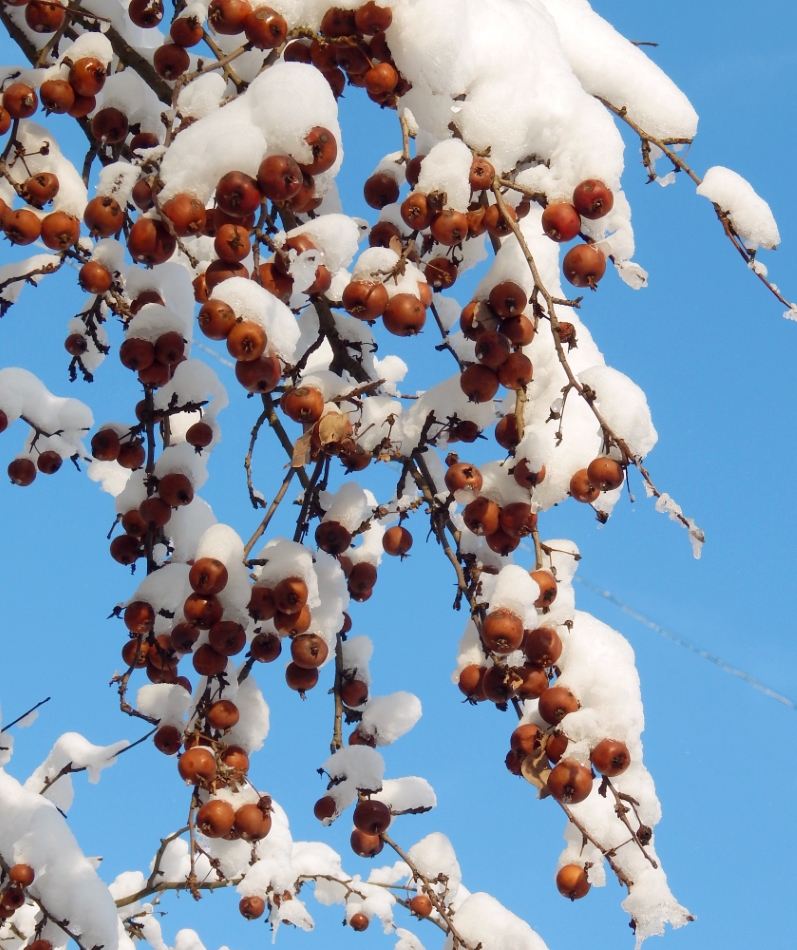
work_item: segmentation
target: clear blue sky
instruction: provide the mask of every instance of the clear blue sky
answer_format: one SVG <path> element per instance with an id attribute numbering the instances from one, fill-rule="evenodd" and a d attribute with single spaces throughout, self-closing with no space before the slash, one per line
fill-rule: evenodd
<path id="1" fill-rule="evenodd" d="M 609 363 L 632 377 L 646 391 L 660 439 L 649 460 L 654 480 L 703 526 L 708 539 L 701 562 L 693 561 L 685 532 L 655 513 L 637 483 L 637 503 L 621 502 L 607 527 L 597 528 L 588 509 L 569 503 L 546 516 L 542 534 L 575 539 L 584 555 L 579 574 L 669 630 L 797 700 L 793 539 L 797 528 L 792 480 L 796 467 L 793 381 L 797 326 L 782 319 L 783 308 L 747 270 L 722 233 L 710 206 L 684 178 L 668 189 L 648 184 L 630 136 L 624 185 L 633 205 L 639 262 L 650 271 L 650 289 L 635 293 L 609 274 L 584 315 Z M 664 939 L 671 950 L 731 950 L 757 943 L 789 943 L 793 886 L 787 861 L 795 846 L 795 712 L 641 625 L 586 589 L 578 588 L 579 605 L 624 632 L 636 651 L 646 708 L 645 755 L 665 811 L 656 842 L 673 891 L 699 920 Z M 552 804 L 535 802 L 529 785 L 509 776 L 502 763 L 512 725 L 507 714 L 463 705 L 449 679 L 464 618 L 451 614 L 452 578 L 443 558 L 417 529 L 413 558 L 385 565 L 373 600 L 354 608 L 355 632 L 369 633 L 377 644 L 372 670 L 376 692 L 410 689 L 424 701 L 424 717 L 414 731 L 386 752 L 389 775 L 422 774 L 434 785 L 441 805 L 430 815 L 399 820 L 395 834 L 407 844 L 436 829 L 453 838 L 469 889 L 489 891 L 538 930 L 552 950 L 575 946 L 616 950 L 633 945 L 615 882 L 572 905 L 557 895 L 551 879 L 562 843 L 563 816 Z M 74 729 L 101 744 L 144 731 L 119 713 L 107 681 L 119 664 L 120 624 L 104 619 L 135 583 L 106 553 L 113 504 L 93 483 L 67 467 L 23 492 L 0 480 L 3 598 L 0 699 L 6 720 L 45 696 L 53 697 L 33 729 L 18 734 L 12 774 L 26 778 L 60 732 Z M 701 115 L 698 136 L 687 158 L 698 172 L 722 163 L 745 175 L 773 208 L 783 239 L 781 250 L 761 255 L 786 297 L 797 298 L 797 236 L 793 176 L 797 12 L 784 2 L 731 0 L 661 5 L 596 0 L 593 6 L 629 38 L 660 43 L 649 54 L 681 85 Z M 76 802 L 69 820 L 87 854 L 103 854 L 106 881 L 125 869 L 145 869 L 161 835 L 181 825 L 188 801 L 172 760 L 144 747 L 127 755 L 93 787 L 78 775 Z M 295 838 L 318 838 L 339 845 L 348 870 L 368 873 L 366 863 L 349 855 L 347 821 L 323 831 L 311 814 L 323 786 L 314 770 L 327 756 L 332 714 L 329 698 L 317 689 L 304 704 L 284 688 L 279 670 L 267 668 L 258 676 L 272 710 L 272 733 L 253 767 L 253 779 L 288 807 Z M 88 400 L 98 421 L 130 418 L 137 393 L 112 356 L 94 386 L 67 381 L 66 322 L 83 301 L 70 275 L 32 291 L 0 321 L 1 365 L 25 365 L 54 391 Z M 205 495 L 219 517 L 247 536 L 259 518 L 246 503 L 242 461 L 256 406 L 240 397 L 228 373 L 233 404 L 221 417 L 225 441 L 212 460 Z M 208 948 L 254 949 L 270 937 L 238 916 L 233 895 L 217 894 L 195 906 L 189 896 L 163 902 L 166 941 L 182 926 L 195 926 Z M 354 127 L 365 98 L 350 90 L 342 107 L 347 154 L 355 160 L 340 177 L 351 213 L 368 215 L 356 185 L 398 141 L 394 115 L 367 106 L 368 129 Z M 340 931 L 340 908 L 323 908 L 307 902 L 319 925 L 315 936 L 280 931 L 283 946 L 394 946 L 375 926 L 362 936 Z M 269 498 L 282 475 L 268 467 L 275 450 L 262 447 L 255 458 L 256 482 Z M 400 348 L 406 359 L 443 360 L 423 337 Z M 19 425 L 0 436 L 3 464 L 16 453 L 24 435 Z M 412 925 L 429 948 L 440 945 L 435 928 Z"/>

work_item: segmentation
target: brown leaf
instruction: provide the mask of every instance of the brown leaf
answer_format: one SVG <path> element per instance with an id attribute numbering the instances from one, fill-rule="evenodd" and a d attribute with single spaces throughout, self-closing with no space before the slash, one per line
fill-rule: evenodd
<path id="1" fill-rule="evenodd" d="M 310 461 L 310 451 L 312 435 L 312 428 L 310 428 L 302 436 L 298 438 L 294 444 L 291 462 L 291 468 L 301 468 Z"/>
<path id="2" fill-rule="evenodd" d="M 552 769 L 548 764 L 544 749 L 535 755 L 526 756 L 521 763 L 521 773 L 523 777 L 540 791 L 540 797 L 547 795 L 547 781 Z"/>
<path id="3" fill-rule="evenodd" d="M 348 413 L 337 413 L 331 412 L 321 418 L 318 424 L 319 428 L 319 437 L 322 446 L 333 443 L 338 443 L 351 434 L 351 427 Z"/>

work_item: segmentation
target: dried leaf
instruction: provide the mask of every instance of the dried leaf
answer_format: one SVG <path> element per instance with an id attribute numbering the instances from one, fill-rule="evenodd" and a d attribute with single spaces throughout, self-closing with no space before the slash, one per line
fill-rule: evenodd
<path id="1" fill-rule="evenodd" d="M 312 429 L 308 429 L 294 444 L 291 462 L 291 468 L 298 468 L 302 467 L 310 461 L 310 453 L 312 433 Z"/>
<path id="2" fill-rule="evenodd" d="M 351 434 L 351 427 L 348 413 L 328 413 L 318 423 L 319 438 L 322 446 L 334 443 L 338 443 Z"/>

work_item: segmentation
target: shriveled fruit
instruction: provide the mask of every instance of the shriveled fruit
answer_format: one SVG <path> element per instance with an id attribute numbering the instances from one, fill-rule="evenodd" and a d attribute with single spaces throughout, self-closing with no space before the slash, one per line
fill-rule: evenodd
<path id="1" fill-rule="evenodd" d="M 309 146 L 312 153 L 312 159 L 308 162 L 297 161 L 298 165 L 305 174 L 315 176 L 329 170 L 335 163 L 338 151 L 337 143 L 332 132 L 324 127 L 316 126 L 309 131 L 304 140 Z"/>
<path id="2" fill-rule="evenodd" d="M 228 658 L 214 650 L 212 646 L 206 643 L 197 648 L 192 657 L 192 662 L 195 670 L 199 675 L 208 677 L 217 676 L 225 672 L 227 666 Z"/>
<path id="3" fill-rule="evenodd" d="M 251 362 L 258 361 L 264 353 L 267 345 L 267 335 L 261 324 L 245 320 L 234 324 L 226 338 L 228 353 L 240 362 Z"/>
<path id="4" fill-rule="evenodd" d="M 110 545 L 110 553 L 113 559 L 119 563 L 125 565 L 132 565 L 143 553 L 138 540 L 134 537 L 129 535 L 123 535 L 113 539 Z"/>
<path id="5" fill-rule="evenodd" d="M 14 484 L 23 487 L 30 485 L 34 481 L 36 474 L 36 467 L 32 460 L 27 458 L 18 458 L 9 463 L 7 470 L 9 477 Z"/>
<path id="6" fill-rule="evenodd" d="M 542 482 L 545 478 L 546 470 L 544 465 L 539 466 L 533 465 L 526 459 L 521 459 L 516 465 L 512 472 L 513 477 L 517 484 L 523 487 L 531 489 Z"/>
<path id="7" fill-rule="evenodd" d="M 76 94 L 82 96 L 96 96 L 104 85 L 107 75 L 106 67 L 100 60 L 93 57 L 83 57 L 73 63 L 69 73 L 69 82 Z"/>
<path id="8" fill-rule="evenodd" d="M 595 769 L 601 774 L 608 777 L 614 777 L 624 773 L 630 764 L 630 753 L 625 743 L 617 740 L 602 739 L 591 752 L 590 759 Z"/>
<path id="9" fill-rule="evenodd" d="M 188 505 L 193 500 L 194 492 L 190 479 L 185 474 L 178 472 L 171 472 L 161 477 L 158 483 L 158 496 L 173 508 Z"/>
<path id="10" fill-rule="evenodd" d="M 187 784 L 197 785 L 211 783 L 216 775 L 217 769 L 215 757 L 209 749 L 201 746 L 195 746 L 183 753 L 178 762 L 178 772 Z"/>
<path id="11" fill-rule="evenodd" d="M 236 362 L 235 372 L 236 378 L 247 391 L 255 393 L 264 393 L 271 392 L 279 383 L 282 372 L 282 368 L 277 357 L 272 355 L 262 355 L 259 360 L 241 361 Z"/>
<path id="12" fill-rule="evenodd" d="M 590 484 L 602 492 L 613 490 L 621 486 L 625 478 L 625 470 L 619 461 L 605 456 L 594 459 L 587 468 L 587 474 Z"/>
<path id="13" fill-rule="evenodd" d="M 226 801 L 219 799 L 212 799 L 200 807 L 195 816 L 196 828 L 207 838 L 222 838 L 232 829 L 235 819 L 235 812 L 232 806 Z"/>
<path id="14" fill-rule="evenodd" d="M 590 503 L 596 500 L 600 494 L 600 490 L 593 485 L 589 477 L 587 469 L 581 469 L 572 476 L 570 481 L 569 490 L 572 497 L 577 501 L 583 503 Z"/>
<path id="15" fill-rule="evenodd" d="M 316 669 L 322 665 L 328 656 L 329 651 L 326 642 L 315 634 L 305 634 L 294 638 L 291 643 L 291 654 L 294 664 L 304 669 Z"/>
<path id="16" fill-rule="evenodd" d="M 390 808 L 382 802 L 371 799 L 362 799 L 355 807 L 352 818 L 356 828 L 365 834 L 374 836 L 382 834 L 389 826 L 391 822 L 391 815 Z"/>
<path id="17" fill-rule="evenodd" d="M 285 41 L 288 31 L 287 22 L 281 14 L 267 6 L 260 6 L 251 11 L 247 16 L 244 22 L 244 31 L 248 41 L 255 47 L 262 50 L 278 47 Z"/>
<path id="18" fill-rule="evenodd" d="M 558 243 L 564 243 L 573 239 L 579 234 L 581 226 L 581 217 L 573 205 L 567 202 L 555 202 L 547 205 L 542 215 L 542 226 L 545 233 L 550 239 Z"/>
<path id="19" fill-rule="evenodd" d="M 228 620 L 221 620 L 211 626 L 209 631 L 208 642 L 217 652 L 225 656 L 234 656 L 241 652 L 246 645 L 246 635 L 243 626 L 236 621 Z"/>
<path id="20" fill-rule="evenodd" d="M 368 686 L 363 680 L 353 679 L 342 684 L 340 692 L 343 703 L 348 707 L 355 708 L 362 705 L 367 701 L 369 693 Z"/>
<path id="21" fill-rule="evenodd" d="M 557 725 L 567 715 L 578 710 L 579 706 L 577 698 L 567 687 L 555 686 L 546 690 L 540 698 L 538 709 L 540 716 L 551 725 Z"/>
<path id="22" fill-rule="evenodd" d="M 121 229 L 124 219 L 124 213 L 116 200 L 112 197 L 107 196 L 98 196 L 90 200 L 84 210 L 83 219 L 93 237 L 107 238 L 115 236 Z"/>
<path id="23" fill-rule="evenodd" d="M 301 692 L 314 688 L 318 681 L 318 669 L 305 669 L 292 662 L 286 668 L 285 673 L 286 683 L 288 687 L 296 691 Z"/>
<path id="24" fill-rule="evenodd" d="M 579 244 L 568 251 L 563 260 L 562 265 L 565 278 L 576 287 L 596 289 L 597 284 L 605 274 L 606 268 L 606 258 L 602 252 L 593 245 L 585 244 Z"/>
<path id="25" fill-rule="evenodd" d="M 15 864 L 8 869 L 8 877 L 11 883 L 19 887 L 27 887 L 31 885 L 35 878 L 34 868 L 27 864 Z"/>
<path id="26" fill-rule="evenodd" d="M 378 855 L 382 851 L 384 844 L 381 838 L 377 835 L 373 835 L 365 833 L 355 828 L 350 837 L 350 842 L 353 852 L 361 857 L 368 858 L 372 858 Z"/>
<path id="27" fill-rule="evenodd" d="M 320 821 L 332 819 L 336 815 L 337 807 L 333 796 L 324 796 L 315 802 L 313 811 L 316 818 Z"/>
<path id="28" fill-rule="evenodd" d="M 476 362 L 466 367 L 460 377 L 460 387 L 472 403 L 484 403 L 490 401 L 498 391 L 499 385 L 499 380 L 495 371 L 488 366 Z"/>
<path id="29" fill-rule="evenodd" d="M 510 738 L 510 746 L 513 751 L 520 756 L 527 756 L 532 754 L 540 748 L 542 732 L 537 725 L 531 723 L 527 723 L 518 726 L 513 732 Z"/>
<path id="30" fill-rule="evenodd" d="M 385 328 L 391 333 L 398 336 L 414 336 L 421 332 L 426 322 L 426 309 L 418 298 L 414 294 L 406 293 L 399 293 L 390 298 L 383 312 L 383 320 Z"/>
<path id="31" fill-rule="evenodd" d="M 226 730 L 232 728 L 238 722 L 240 715 L 238 707 L 230 700 L 222 699 L 213 703 L 208 709 L 206 715 L 207 721 L 210 726 L 219 730 Z"/>
<path id="32" fill-rule="evenodd" d="M 123 442 L 119 447 L 119 454 L 116 460 L 123 468 L 128 468 L 132 471 L 142 466 L 146 460 L 147 456 L 147 451 L 144 447 L 144 443 L 137 439 L 131 439 L 127 442 Z"/>
<path id="33" fill-rule="evenodd" d="M 384 550 L 388 555 L 404 557 L 412 547 L 413 539 L 411 534 L 407 529 L 402 526 L 393 526 L 387 530 L 383 536 L 382 545 Z"/>
<path id="34" fill-rule="evenodd" d="M 266 907 L 266 903 L 264 899 L 256 895 L 252 895 L 241 899 L 239 903 L 239 911 L 244 918 L 248 920 L 252 920 L 257 919 L 263 915 Z"/>
<path id="35" fill-rule="evenodd" d="M 483 621 L 481 633 L 482 640 L 487 649 L 496 654 L 502 656 L 508 655 L 519 647 L 523 639 L 523 623 L 517 615 L 507 609 L 499 608 L 490 612 Z"/>
<path id="36" fill-rule="evenodd" d="M 300 577 L 289 577 L 282 580 L 276 585 L 273 591 L 273 599 L 275 607 L 278 611 L 289 614 L 299 612 L 307 602 L 308 592 L 307 583 Z"/>
<path id="37" fill-rule="evenodd" d="M 517 316 L 522 313 L 527 304 L 528 300 L 525 290 L 516 282 L 509 280 L 498 282 L 490 291 L 488 300 L 491 307 L 499 318 L 504 319 Z"/>
<path id="38" fill-rule="evenodd" d="M 40 219 L 29 209 L 23 208 L 10 211 L 3 217 L 3 229 L 7 238 L 11 243 L 22 246 L 30 245 L 39 238 L 41 228 Z"/>
<path id="39" fill-rule="evenodd" d="M 384 284 L 378 281 L 353 280 L 345 288 L 342 295 L 343 306 L 350 315 L 365 321 L 375 320 L 384 313 L 389 300 L 388 292 Z"/>
<path id="40" fill-rule="evenodd" d="M 589 892 L 591 886 L 585 870 L 582 866 L 574 864 L 568 864 L 559 869 L 556 876 L 556 886 L 562 896 L 575 900 L 582 898 Z"/>
<path id="41" fill-rule="evenodd" d="M 26 83 L 18 82 L 13 82 L 3 89 L 2 100 L 2 106 L 13 119 L 26 119 L 34 114 L 38 105 L 38 97 L 34 88 Z"/>
<path id="42" fill-rule="evenodd" d="M 226 587 L 228 580 L 228 574 L 226 566 L 220 560 L 210 557 L 204 557 L 196 560 L 189 571 L 189 582 L 193 590 L 197 593 L 208 595 L 220 593 Z"/>
<path id="43" fill-rule="evenodd" d="M 240 806 L 235 813 L 234 828 L 244 840 L 251 841 L 261 840 L 267 836 L 271 829 L 272 821 L 269 808 L 259 803 L 251 803 Z"/>
<path id="44" fill-rule="evenodd" d="M 80 223 L 78 219 L 62 211 L 55 211 L 41 220 L 41 241 L 51 250 L 62 251 L 76 243 L 80 235 Z"/>
<path id="45" fill-rule="evenodd" d="M 499 522 L 502 530 L 507 534 L 513 537 L 523 538 L 531 534 L 537 523 L 537 515 L 532 510 L 530 504 L 523 502 L 516 502 L 505 506 L 501 511 Z"/>
<path id="46" fill-rule="evenodd" d="M 538 585 L 540 591 L 539 595 L 534 604 L 538 608 L 547 608 L 555 601 L 557 594 L 557 583 L 553 575 L 550 571 L 540 569 L 535 571 L 530 572 L 530 576 Z"/>
<path id="47" fill-rule="evenodd" d="M 186 599 L 183 606 L 183 611 L 186 619 L 203 629 L 209 629 L 212 625 L 220 620 L 223 614 L 223 608 L 216 595 L 208 594 L 192 593 Z"/>
<path id="48" fill-rule="evenodd" d="M 561 759 L 565 752 L 569 743 L 568 738 L 562 733 L 555 733 L 548 737 L 546 744 L 546 754 L 551 764 L 555 764 Z"/>
<path id="49" fill-rule="evenodd" d="M 511 681 L 516 694 L 521 699 L 537 699 L 548 689 L 548 679 L 544 669 L 536 664 L 525 663 L 522 667 L 511 668 Z"/>
<path id="50" fill-rule="evenodd" d="M 214 340 L 221 340 L 226 338 L 231 331 L 236 322 L 237 317 L 231 307 L 221 300 L 209 300 L 202 306 L 197 317 L 200 328 L 207 337 Z"/>
<path id="51" fill-rule="evenodd" d="M 335 521 L 324 521 L 319 524 L 315 532 L 315 540 L 318 547 L 325 552 L 332 555 L 338 555 L 347 549 L 351 543 L 352 535 L 343 525 Z"/>
<path id="52" fill-rule="evenodd" d="M 410 900 L 409 905 L 411 912 L 420 918 L 424 919 L 429 917 L 432 913 L 433 907 L 431 899 L 425 894 L 418 894 Z"/>
<path id="53" fill-rule="evenodd" d="M 62 457 L 58 453 L 53 450 L 46 450 L 39 455 L 36 462 L 38 470 L 44 474 L 53 474 L 61 468 L 63 461 Z"/>
<path id="54" fill-rule="evenodd" d="M 576 211 L 582 216 L 592 220 L 598 219 L 609 213 L 612 209 L 614 200 L 612 191 L 601 181 L 597 179 L 588 179 L 580 183 L 573 192 L 573 205 Z"/>
<path id="55" fill-rule="evenodd" d="M 214 435 L 213 428 L 207 423 L 200 421 L 190 426 L 185 435 L 186 442 L 194 447 L 199 449 L 208 447 L 212 443 Z"/>
<path id="56" fill-rule="evenodd" d="M 481 495 L 468 504 L 463 511 L 463 519 L 467 528 L 475 534 L 480 536 L 489 535 L 497 531 L 500 525 L 501 510 L 495 502 Z"/>
<path id="57" fill-rule="evenodd" d="M 562 643 L 557 631 L 550 627 L 539 627 L 526 632 L 523 643 L 523 650 L 529 662 L 545 667 L 552 666 L 560 657 L 562 650 Z"/>
<path id="58" fill-rule="evenodd" d="M 562 760 L 554 768 L 549 775 L 547 785 L 548 790 L 555 799 L 565 804 L 576 804 L 585 800 L 591 792 L 593 783 L 593 774 L 591 769 L 573 760 Z"/>

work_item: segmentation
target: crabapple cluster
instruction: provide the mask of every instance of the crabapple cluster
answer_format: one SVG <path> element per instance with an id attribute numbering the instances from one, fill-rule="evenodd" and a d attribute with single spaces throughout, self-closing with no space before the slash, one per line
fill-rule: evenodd
<path id="1" fill-rule="evenodd" d="M 11 246 L 44 245 L 48 252 L 3 267 L 0 302 L 4 313 L 25 285 L 72 266 L 87 302 L 68 323 L 65 344 L 71 381 L 100 382 L 103 359 L 116 349 L 132 394 L 128 422 L 100 421 L 76 400 L 58 399 L 25 370 L 0 370 L 0 433 L 20 419 L 31 428 L 23 450 L 7 469 L 13 483 L 24 486 L 72 457 L 114 498 L 113 560 L 138 572 L 136 589 L 114 611 L 124 625 L 123 670 L 115 675 L 121 710 L 154 726 L 154 744 L 189 788 L 187 828 L 164 842 L 140 891 L 119 882 L 102 922 L 74 920 L 98 947 L 161 938 L 156 919 L 139 901 L 173 890 L 237 886 L 242 917 L 313 927 L 300 888 L 312 879 L 320 903 L 344 905 L 346 925 L 362 932 L 376 916 L 389 931 L 398 907 L 440 926 L 453 946 L 472 950 L 498 939 L 521 950 L 541 945 L 531 930 L 487 894 L 465 894 L 453 845 L 436 833 L 404 849 L 405 817 L 436 806 L 435 790 L 421 777 L 385 778 L 384 750 L 416 725 L 422 704 L 411 692 L 377 695 L 368 667 L 374 643 L 354 630 L 357 608 L 413 549 L 413 524 L 430 535 L 456 573 L 456 603 L 468 613 L 452 677 L 470 706 L 516 710 L 505 767 L 560 807 L 568 820 L 554 887 L 574 901 L 605 882 L 605 865 L 622 881 L 638 939 L 692 919 L 671 894 L 652 843 L 660 806 L 641 758 L 642 707 L 633 655 L 622 637 L 575 607 L 576 544 L 540 537 L 548 510 L 573 498 L 607 520 L 632 469 L 700 549 L 703 533 L 652 481 L 642 462 L 657 440 L 643 391 L 606 363 L 565 283 L 595 291 L 611 262 L 622 280 L 639 290 L 647 277 L 635 262 L 630 206 L 622 189 L 623 143 L 613 122 L 650 119 L 662 141 L 691 141 L 697 119 L 685 97 L 638 48 L 618 35 L 584 2 L 492 0 L 489 18 L 477 0 L 271 0 L 227 0 L 169 5 L 160 0 L 64 5 L 54 0 L 6 1 L 0 17 L 31 65 L 2 73 L 0 225 Z M 329 781 L 313 812 L 323 826 L 350 815 L 352 860 L 393 850 L 401 862 L 368 880 L 346 874 L 325 843 L 292 841 L 285 811 L 248 773 L 270 727 L 264 691 L 282 657 L 286 695 L 330 691 L 331 755 L 319 770 Z M 197 353 L 207 343 L 231 359 L 242 405 L 259 407 L 246 464 L 248 497 L 264 518 L 248 542 L 217 518 L 201 494 L 229 400 L 221 375 Z M 396 113 L 394 146 L 363 181 L 363 197 L 378 219 L 367 223 L 345 214 L 335 184 L 347 144 L 336 102 L 347 88 L 363 105 Z M 15 863 L 1 884 L 0 925 L 13 927 L 10 946 L 52 950 L 72 935 L 47 909 L 47 869 Z M 436 359 L 452 361 L 425 390 L 407 395 L 399 385 L 413 368 L 383 348 L 395 337 L 413 354 L 433 339 Z M 54 114 L 76 118 L 89 141 L 82 174 L 38 121 Z M 255 486 L 251 460 L 269 437 L 288 463 L 270 507 Z M 583 45 L 599 30 L 607 38 L 589 78 L 561 39 L 575 21 Z M 374 469 L 397 471 L 396 488 L 380 499 L 363 485 Z M 291 540 L 274 530 L 286 496 L 299 502 Z M 466 272 L 483 267 L 464 305 L 455 299 Z M 35 875 L 41 914 L 19 912 Z M 472 463 L 451 451 L 459 442 L 473 447 Z M 131 907 L 119 937 L 116 909 Z M 522 94 L 508 91 L 506 62 Z M 411 933 L 401 950 L 421 946 Z"/>

